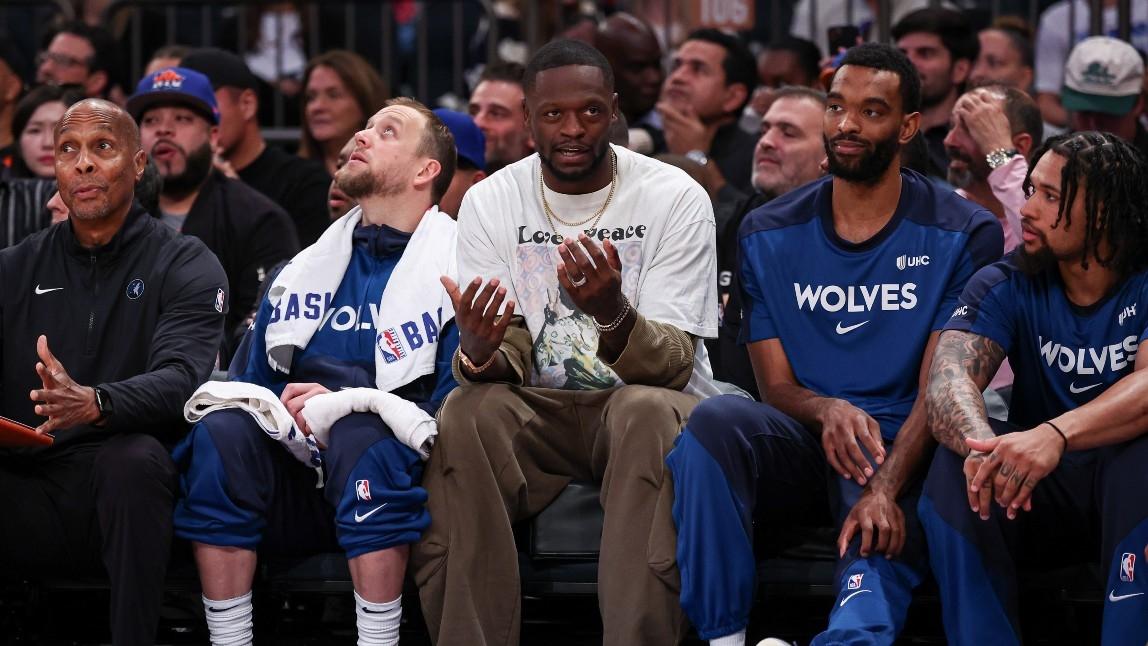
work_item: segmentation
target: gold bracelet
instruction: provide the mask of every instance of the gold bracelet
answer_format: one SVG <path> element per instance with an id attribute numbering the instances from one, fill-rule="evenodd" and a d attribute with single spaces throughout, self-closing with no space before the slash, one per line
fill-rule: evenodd
<path id="1" fill-rule="evenodd" d="M 486 362 L 479 366 L 476 366 L 463 350 L 459 348 L 459 354 L 460 360 L 463 365 L 470 374 L 477 376 L 490 367 L 494 362 L 499 352 L 497 349 L 495 351 Z"/>
<path id="2" fill-rule="evenodd" d="M 599 333 L 611 332 L 620 327 L 625 318 L 629 313 L 632 307 L 628 299 L 623 295 L 623 308 L 619 315 L 610 323 L 606 325 L 599 324 L 596 318 L 591 317 L 595 327 Z"/>

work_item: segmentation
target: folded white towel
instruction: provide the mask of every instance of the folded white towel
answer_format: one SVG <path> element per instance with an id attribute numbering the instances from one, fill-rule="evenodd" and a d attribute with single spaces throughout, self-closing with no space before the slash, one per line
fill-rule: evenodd
<path id="1" fill-rule="evenodd" d="M 209 413 L 217 410 L 237 408 L 250 414 L 262 430 L 285 447 L 296 459 L 308 466 L 321 470 L 322 462 L 319 447 L 314 437 L 307 436 L 296 426 L 293 418 L 277 396 L 267 388 L 253 384 L 242 382 L 209 381 L 198 388 L 184 406 L 184 418 L 191 423 L 196 423 Z"/>
<path id="2" fill-rule="evenodd" d="M 436 420 L 415 404 L 390 393 L 368 388 L 352 388 L 319 395 L 309 398 L 301 412 L 313 435 L 322 445 L 327 446 L 331 426 L 338 420 L 352 412 L 372 412 L 378 415 L 391 430 L 399 441 L 419 453 L 423 460 L 427 460 L 437 432 Z"/>

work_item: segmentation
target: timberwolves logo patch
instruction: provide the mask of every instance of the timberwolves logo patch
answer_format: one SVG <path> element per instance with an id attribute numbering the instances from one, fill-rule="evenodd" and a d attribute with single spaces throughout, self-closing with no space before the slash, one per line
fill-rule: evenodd
<path id="1" fill-rule="evenodd" d="M 407 353 L 400 340 L 398 331 L 393 327 L 382 331 L 377 338 L 377 343 L 379 348 L 386 363 L 393 363 L 405 357 Z"/>
<path id="2" fill-rule="evenodd" d="M 145 288 L 144 282 L 139 278 L 135 278 L 127 285 L 126 292 L 127 297 L 132 300 L 137 300 L 143 295 Z"/>

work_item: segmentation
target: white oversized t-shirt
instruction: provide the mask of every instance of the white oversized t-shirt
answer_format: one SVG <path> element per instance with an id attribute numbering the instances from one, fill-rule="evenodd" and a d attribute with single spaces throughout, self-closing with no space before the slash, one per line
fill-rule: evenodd
<path id="1" fill-rule="evenodd" d="M 458 237 L 459 284 L 464 285 L 478 275 L 485 281 L 498 278 L 515 304 L 515 313 L 524 316 L 533 341 L 531 386 L 564 389 L 601 389 L 622 383 L 597 356 L 598 335 L 591 318 L 576 308 L 557 280 L 558 243 L 583 231 L 599 242 L 607 237 L 617 248 L 622 265 L 622 291 L 636 309 L 648 319 L 669 324 L 700 338 L 716 338 L 718 319 L 714 214 L 708 194 L 680 169 L 613 145 L 618 160 L 618 181 L 613 198 L 594 229 L 591 222 L 575 228 L 554 221 L 558 236 L 547 221 L 540 195 L 540 159 L 537 153 L 510 165 L 470 188 L 460 206 Z M 610 186 L 585 195 L 564 195 L 546 189 L 546 201 L 562 220 L 578 223 L 594 214 L 607 199 Z M 704 396 L 714 394 L 711 370 L 703 342 L 696 343 L 694 372 L 685 391 Z"/>

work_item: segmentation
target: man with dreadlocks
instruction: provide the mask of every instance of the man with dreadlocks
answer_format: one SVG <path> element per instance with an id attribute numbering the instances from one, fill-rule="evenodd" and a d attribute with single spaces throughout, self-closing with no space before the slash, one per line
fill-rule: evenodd
<path id="1" fill-rule="evenodd" d="M 1035 153 L 1026 185 L 1027 201 L 1022 210 L 1023 247 L 973 276 L 935 349 L 926 398 L 929 427 L 945 448 L 936 452 L 919 505 L 935 576 L 939 584 L 949 644 L 1019 644 L 1016 568 L 1095 557 L 1097 542 L 1106 579 L 1102 644 L 1144 644 L 1148 638 L 1148 571 L 1144 570 L 1148 536 L 1148 386 L 1148 357 L 1136 351 L 1148 333 L 1148 225 L 1142 211 L 1148 203 L 1148 173 L 1145 162 L 1127 142 L 1110 134 L 1086 132 L 1055 137 Z M 1016 374 L 1008 424 L 988 420 L 980 393 L 1007 354 Z"/>

